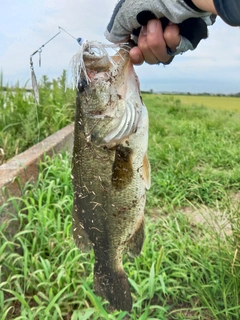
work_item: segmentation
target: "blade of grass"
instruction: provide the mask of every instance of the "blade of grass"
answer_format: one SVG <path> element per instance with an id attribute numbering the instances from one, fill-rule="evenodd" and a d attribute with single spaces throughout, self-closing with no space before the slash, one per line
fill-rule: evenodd
<path id="1" fill-rule="evenodd" d="M 56 302 L 64 292 L 65 291 L 66 291 L 71 284 L 68 284 L 68 285 L 59 291 L 53 298 L 50 302 L 48 306 L 47 306 L 45 310 L 45 314 L 48 314 L 49 312 L 52 308 Z"/>

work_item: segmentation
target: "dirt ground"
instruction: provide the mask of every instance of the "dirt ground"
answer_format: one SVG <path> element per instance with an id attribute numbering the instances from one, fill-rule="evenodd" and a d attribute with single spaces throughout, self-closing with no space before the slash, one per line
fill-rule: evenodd
<path id="1" fill-rule="evenodd" d="M 232 232 L 231 222 L 235 215 L 231 216 L 231 212 L 240 212 L 240 193 L 238 193 L 233 195 L 231 204 L 229 210 L 211 209 L 205 206 L 197 206 L 199 207 L 189 206 L 182 209 L 182 213 L 186 215 L 193 224 L 203 224 L 208 227 L 217 232 L 222 236 L 226 235 L 231 236 Z M 236 213 L 235 216 L 236 219 Z"/>

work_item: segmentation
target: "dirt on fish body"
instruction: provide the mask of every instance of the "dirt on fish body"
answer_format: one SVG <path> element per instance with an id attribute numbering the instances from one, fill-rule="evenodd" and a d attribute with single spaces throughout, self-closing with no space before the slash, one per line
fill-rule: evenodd
<path id="1" fill-rule="evenodd" d="M 146 195 L 146 191 L 150 186 L 150 168 L 147 156 L 148 138 L 148 117 L 147 110 L 141 98 L 138 79 L 129 58 L 130 47 L 122 46 L 114 56 L 110 57 L 102 44 L 95 42 L 86 42 L 82 47 L 80 53 L 74 57 L 74 63 L 77 75 L 77 91 L 72 173 L 74 191 L 73 224 L 73 235 L 76 243 L 80 250 L 94 249 L 95 258 L 94 273 L 94 284 L 96 293 L 107 299 L 115 309 L 131 311 L 132 301 L 128 280 L 123 268 L 122 259 L 124 250 L 135 256 L 140 254 L 144 239 L 144 211 Z"/>

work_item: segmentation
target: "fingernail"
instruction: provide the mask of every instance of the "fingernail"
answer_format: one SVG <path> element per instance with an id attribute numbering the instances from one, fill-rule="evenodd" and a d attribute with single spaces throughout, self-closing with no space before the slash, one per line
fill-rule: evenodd
<path id="1" fill-rule="evenodd" d="M 157 25 L 157 21 L 155 20 L 150 20 L 148 23 L 148 30 L 150 33 L 154 33 L 156 29 Z"/>
<path id="2" fill-rule="evenodd" d="M 145 35 L 143 36 L 147 35 L 147 28 L 148 27 L 144 26 L 141 28 L 141 31 L 142 35 Z"/>

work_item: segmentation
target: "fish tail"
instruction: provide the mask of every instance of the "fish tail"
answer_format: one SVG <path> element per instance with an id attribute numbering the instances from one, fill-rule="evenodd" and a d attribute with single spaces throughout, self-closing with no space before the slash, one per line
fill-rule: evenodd
<path id="1" fill-rule="evenodd" d="M 132 299 L 129 285 L 127 277 L 123 269 L 115 271 L 105 265 L 105 267 L 100 264 L 95 264 L 94 271 L 94 285 L 96 294 L 108 300 L 111 306 L 118 310 L 131 311 L 132 307 Z"/>

